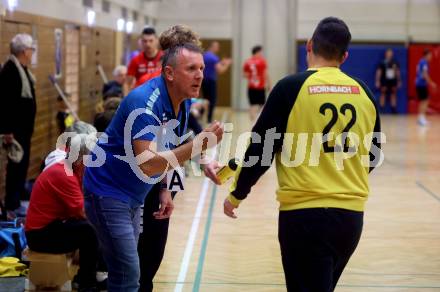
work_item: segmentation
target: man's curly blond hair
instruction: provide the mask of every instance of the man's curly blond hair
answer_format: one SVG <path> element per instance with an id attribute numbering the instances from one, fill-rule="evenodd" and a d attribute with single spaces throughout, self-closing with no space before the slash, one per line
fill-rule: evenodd
<path id="1" fill-rule="evenodd" d="M 160 45 L 163 50 L 167 50 L 173 47 L 180 46 L 189 43 L 201 47 L 201 42 L 198 34 L 191 30 L 188 26 L 179 24 L 180 25 L 175 25 L 166 30 L 162 32 L 159 38 Z"/>

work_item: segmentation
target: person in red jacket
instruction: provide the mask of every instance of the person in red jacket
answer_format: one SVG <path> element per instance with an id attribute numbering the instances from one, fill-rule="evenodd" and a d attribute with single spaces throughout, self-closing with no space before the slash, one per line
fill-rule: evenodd
<path id="1" fill-rule="evenodd" d="M 267 63 L 262 53 L 263 49 L 261 45 L 258 45 L 252 48 L 252 56 L 246 60 L 243 66 L 243 72 L 244 76 L 248 81 L 248 95 L 250 106 L 249 112 L 251 120 L 254 121 L 259 113 L 265 102 L 266 96 L 266 89 L 270 91 L 270 82 L 267 70 Z"/>
<path id="2" fill-rule="evenodd" d="M 98 257 L 98 241 L 94 230 L 85 217 L 84 206 L 84 196 L 82 190 L 82 178 L 84 170 L 83 155 L 87 154 L 86 144 L 88 135 L 97 133 L 94 127 L 83 122 L 76 122 L 65 132 L 73 132 L 81 135 L 80 145 L 71 146 L 67 144 L 66 155 L 75 155 L 73 151 L 79 151 L 78 159 L 69 166 L 66 156 L 54 155 L 52 161 L 46 161 L 47 165 L 36 181 L 33 188 L 30 201 L 25 224 L 25 232 L 29 248 L 37 252 L 59 254 L 71 252 L 79 248 L 80 258 L 80 269 L 78 273 L 79 281 L 79 291 L 97 291 L 96 268 Z M 60 149 L 59 153 L 64 153 Z"/>
<path id="3" fill-rule="evenodd" d="M 159 69 L 151 73 L 144 74 L 139 80 L 138 82 L 139 84 L 135 87 L 137 87 L 147 82 L 152 79 L 161 75 L 161 67 L 160 65 Z"/>
<path id="4" fill-rule="evenodd" d="M 162 64 L 161 59 L 163 55 L 163 51 L 159 49 L 158 37 L 154 28 L 150 27 L 145 27 L 143 30 L 141 40 L 143 51 L 141 52 L 131 60 L 128 66 L 127 77 L 127 83 L 130 90 L 142 84 L 141 79 L 145 74 L 151 74 L 156 72 L 160 73 Z"/>

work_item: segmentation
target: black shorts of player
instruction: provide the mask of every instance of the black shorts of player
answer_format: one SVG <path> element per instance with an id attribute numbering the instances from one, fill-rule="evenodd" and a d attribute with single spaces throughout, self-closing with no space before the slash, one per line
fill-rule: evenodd
<path id="1" fill-rule="evenodd" d="M 386 88 L 388 90 L 392 90 L 392 89 L 397 87 L 397 79 L 384 79 L 382 80 L 381 81 L 381 88 Z"/>
<path id="2" fill-rule="evenodd" d="M 256 89 L 248 88 L 248 95 L 249 103 L 252 105 L 264 105 L 266 97 L 265 90 L 266 89 Z"/>
<path id="3" fill-rule="evenodd" d="M 279 225 L 278 234 L 286 283 L 288 292 L 319 291 L 329 292 L 334 290 L 345 267 L 357 246 L 362 232 L 363 222 L 363 212 L 359 212 L 335 208 L 311 208 L 279 212 Z"/>
<path id="4" fill-rule="evenodd" d="M 428 99 L 428 88 L 425 86 L 417 86 L 416 88 L 418 99 L 421 101 Z"/>

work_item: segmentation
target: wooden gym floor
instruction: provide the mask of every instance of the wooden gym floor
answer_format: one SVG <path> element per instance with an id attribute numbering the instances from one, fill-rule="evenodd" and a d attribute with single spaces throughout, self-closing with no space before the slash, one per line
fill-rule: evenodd
<path id="1" fill-rule="evenodd" d="M 383 147 L 385 156 L 384 164 L 370 175 L 371 190 L 366 209 L 363 234 L 358 247 L 339 281 L 336 291 L 373 291 L 378 292 L 399 291 L 440 291 L 440 117 L 428 117 L 432 124 L 427 129 L 417 126 L 415 116 L 382 116 L 382 126 L 388 141 Z M 176 196 L 174 213 L 171 220 L 167 247 L 162 265 L 155 279 L 155 291 L 286 291 L 277 238 L 277 205 L 274 192 L 277 186 L 275 171 L 273 166 L 259 181 L 246 201 L 242 203 L 237 213 L 239 218 L 234 220 L 224 216 L 222 207 L 230 182 L 223 186 L 215 187 L 204 178 L 192 175 L 187 179 L 185 191 Z M 234 136 L 252 128 L 246 112 L 226 112 L 226 121 L 234 123 Z M 233 142 L 231 157 L 236 146 Z"/>

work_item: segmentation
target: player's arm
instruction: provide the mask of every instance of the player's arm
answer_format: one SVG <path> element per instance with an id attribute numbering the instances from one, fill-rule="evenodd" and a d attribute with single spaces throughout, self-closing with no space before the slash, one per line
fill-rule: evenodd
<path id="1" fill-rule="evenodd" d="M 243 164 L 237 169 L 233 184 L 230 189 L 230 194 L 225 201 L 224 210 L 226 215 L 234 218 L 233 209 L 237 207 L 242 200 L 246 198 L 252 187 L 258 180 L 269 168 L 274 158 L 275 154 L 281 149 L 289 115 L 294 104 L 297 96 L 304 82 L 314 71 L 309 71 L 285 78 L 276 84 L 269 96 L 268 100 L 261 113 L 252 130 L 253 133 L 257 134 L 261 137 L 261 141 L 255 142 L 251 140 L 243 158 Z M 248 167 L 242 165 L 254 157 L 258 157 L 258 162 L 252 166 Z"/>
<path id="2" fill-rule="evenodd" d="M 366 94 L 374 106 L 376 115 L 375 118 L 375 123 L 373 131 L 373 137 L 371 146 L 369 152 L 369 159 L 370 163 L 369 172 L 370 172 L 377 166 L 381 163 L 383 154 L 381 148 L 381 125 L 379 112 L 374 95 L 365 83 L 361 80 L 355 77 L 350 76 L 363 88 Z"/>
<path id="3" fill-rule="evenodd" d="M 423 77 L 430 86 L 435 87 L 436 87 L 436 84 L 431 78 L 428 71 L 428 67 L 426 66 L 424 66 L 422 76 L 423 74 Z"/>
<path id="4" fill-rule="evenodd" d="M 272 88 L 272 86 L 269 74 L 268 75 L 268 70 L 266 67 L 264 70 L 264 74 L 266 82 L 266 87 L 267 91 L 270 91 Z"/>
<path id="5" fill-rule="evenodd" d="M 166 187 L 162 187 L 162 186 L 166 185 L 166 177 L 164 177 L 160 183 L 161 187 L 160 191 L 159 192 L 159 197 L 160 207 L 158 211 L 152 213 L 156 220 L 157 219 L 166 219 L 170 217 L 172 213 L 174 208 L 173 197 L 172 192 L 167 189 Z"/>
<path id="6" fill-rule="evenodd" d="M 380 88 L 380 81 L 382 73 L 382 71 L 381 66 L 379 66 L 376 71 L 375 82 L 375 84 L 376 88 Z"/>
<path id="7" fill-rule="evenodd" d="M 52 178 L 49 182 L 52 189 L 57 196 L 57 200 L 63 205 L 67 216 L 74 218 L 85 218 L 83 193 L 80 185 L 75 177 L 71 176 L 66 176 L 66 172 L 63 170 L 52 172 L 51 176 Z"/>
<path id="8" fill-rule="evenodd" d="M 123 97 L 127 96 L 130 91 L 133 88 L 131 87 L 130 87 L 128 82 L 126 79 L 126 81 L 122 86 L 122 91 Z M 132 77 L 131 75 L 130 77 Z"/>
<path id="9" fill-rule="evenodd" d="M 130 62 L 128 67 L 127 70 L 127 74 L 125 88 L 128 92 L 127 93 L 132 90 L 135 86 L 136 80 L 135 76 L 137 68 L 137 63 L 135 62 L 135 58 L 133 58 Z"/>
<path id="10" fill-rule="evenodd" d="M 242 71 L 243 77 L 249 80 L 251 76 L 249 68 L 249 66 L 248 62 L 245 62 L 243 66 Z"/>
<path id="11" fill-rule="evenodd" d="M 228 69 L 232 62 L 233 61 L 229 58 L 224 58 L 216 64 L 215 67 L 217 73 L 220 74 L 224 73 Z"/>
<path id="12" fill-rule="evenodd" d="M 267 62 L 268 61 L 264 60 L 263 74 L 265 82 L 265 87 L 268 92 L 270 92 L 272 88 L 272 84 L 270 79 L 268 67 Z"/>
<path id="13" fill-rule="evenodd" d="M 128 92 L 132 90 L 135 87 L 136 79 L 134 76 L 127 75 L 126 82 L 126 83 L 125 87 Z"/>
<path id="14" fill-rule="evenodd" d="M 381 148 L 381 126 L 379 113 L 377 110 L 377 106 L 376 109 L 376 119 L 374 128 L 374 132 L 372 142 L 369 153 L 370 161 L 370 165 L 369 170 L 370 174 L 376 166 L 378 166 L 381 160 L 382 151 Z"/>
<path id="15" fill-rule="evenodd" d="M 402 84 L 401 75 L 400 67 L 399 64 L 396 64 L 396 70 L 395 68 L 396 73 L 397 83 L 397 87 L 400 88 Z"/>
<path id="16" fill-rule="evenodd" d="M 220 142 L 223 134 L 223 130 L 219 122 L 214 122 L 205 129 L 191 141 L 180 146 L 172 150 L 162 151 L 161 152 L 157 151 L 157 146 L 155 142 L 147 140 L 133 140 L 133 149 L 139 166 L 144 174 L 151 177 L 162 173 L 168 169 L 177 167 L 194 156 L 200 154 L 200 151 L 193 151 L 193 148 L 203 151 L 214 146 Z M 173 165 L 174 162 L 178 165 Z"/>
<path id="17" fill-rule="evenodd" d="M 260 141 L 255 142 L 251 139 L 244 156 L 243 160 L 243 164 L 245 164 L 255 157 L 259 158 L 256 164 L 250 167 L 240 166 L 237 170 L 235 178 L 230 190 L 230 194 L 229 198 L 231 202 L 236 203 L 246 198 L 252 187 L 267 170 L 272 162 L 275 154 L 282 145 L 282 137 L 286 127 L 289 113 L 293 104 L 288 102 L 290 96 L 286 86 L 280 81 L 270 94 L 268 100 L 263 109 L 252 130 L 252 134 L 261 137 Z M 266 132 L 270 129 L 279 136 L 274 140 L 273 147 L 263 155 L 269 155 L 270 163 L 262 164 L 264 145 L 265 139 L 271 138 L 266 136 Z"/>

